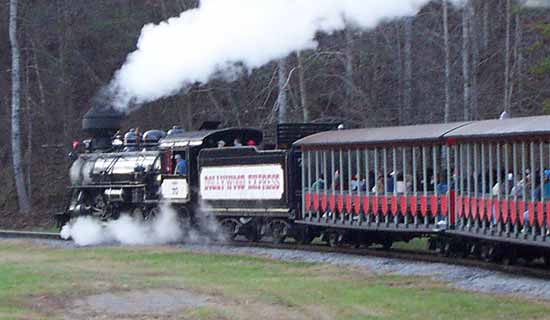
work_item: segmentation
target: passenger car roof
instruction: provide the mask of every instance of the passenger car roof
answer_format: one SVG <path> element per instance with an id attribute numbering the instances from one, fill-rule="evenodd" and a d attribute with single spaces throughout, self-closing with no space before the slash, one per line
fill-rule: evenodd
<path id="1" fill-rule="evenodd" d="M 494 119 L 478 121 L 472 122 L 465 126 L 456 129 L 444 135 L 448 138 L 451 138 L 459 140 L 463 139 L 511 137 L 516 136 L 523 136 L 527 135 L 531 136 L 546 135 L 550 135 L 550 116 L 535 116 L 531 117 L 512 118 L 503 120 Z"/>
<path id="2" fill-rule="evenodd" d="M 469 122 L 456 122 L 445 124 L 433 124 L 406 126 L 371 128 L 330 131 L 315 134 L 296 141 L 294 145 L 298 146 L 307 147 L 338 145 L 371 145 L 393 143 L 403 143 L 420 141 L 430 143 L 442 141 L 447 133 L 458 128 L 465 126 Z"/>

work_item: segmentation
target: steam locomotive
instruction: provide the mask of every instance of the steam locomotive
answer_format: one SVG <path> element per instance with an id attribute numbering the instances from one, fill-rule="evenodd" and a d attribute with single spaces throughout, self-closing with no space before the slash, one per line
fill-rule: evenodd
<path id="1" fill-rule="evenodd" d="M 144 221 L 151 219 L 158 215 L 161 204 L 169 204 L 176 210 L 181 219 L 188 219 L 192 224 L 198 214 L 213 216 L 219 221 L 230 238 L 240 235 L 255 241 L 268 233 L 279 243 L 294 233 L 290 219 L 295 216 L 299 200 L 300 173 L 299 154 L 291 152 L 287 148 L 291 141 L 278 143 L 283 149 L 259 150 L 263 140 L 263 131 L 251 128 L 217 128 L 218 122 L 206 122 L 196 131 L 187 132 L 175 127 L 165 133 L 160 130 L 151 130 L 141 134 L 133 128 L 122 136 L 119 132 L 122 115 L 111 108 L 96 108 L 89 111 L 83 118 L 83 131 L 92 137 L 81 145 L 75 145 L 74 161 L 70 169 L 71 184 L 66 209 L 56 217 L 60 226 L 79 216 L 92 216 L 102 220 L 117 219 L 123 212 Z M 299 134 L 291 139 L 331 128 L 332 124 L 299 125 Z M 186 161 L 186 172 L 175 172 L 177 157 Z"/>
<path id="2" fill-rule="evenodd" d="M 320 236 L 332 247 L 344 244 L 363 245 L 380 244 L 388 249 L 396 241 L 406 241 L 418 237 L 429 237 L 431 247 L 446 254 L 477 255 L 486 259 L 512 262 L 519 257 L 527 259 L 542 258 L 550 265 L 550 139 L 549 116 L 395 127 L 340 130 L 333 124 L 282 125 L 277 129 L 277 148 L 259 148 L 264 137 L 260 130 L 249 128 L 218 128 L 211 123 L 197 131 L 187 132 L 174 128 L 166 133 L 155 130 L 143 133 L 130 131 L 123 137 L 117 134 L 122 116 L 112 110 L 95 108 L 83 118 L 83 128 L 91 137 L 71 167 L 71 184 L 66 210 L 57 216 L 60 226 L 77 216 L 90 215 L 103 219 L 116 219 L 123 211 L 146 220 L 156 215 L 161 204 L 171 204 L 182 217 L 192 220 L 205 215 L 217 218 L 231 239 L 241 234 L 253 242 L 268 234 L 277 243 L 291 237 L 305 244 Z M 175 174 L 176 156 L 186 160 L 187 172 Z"/>

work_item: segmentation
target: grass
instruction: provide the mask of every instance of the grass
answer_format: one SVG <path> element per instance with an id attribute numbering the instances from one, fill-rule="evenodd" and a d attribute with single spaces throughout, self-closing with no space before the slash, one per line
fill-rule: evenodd
<path id="1" fill-rule="evenodd" d="M 62 317 L 72 298 L 96 293 L 159 288 L 184 288 L 198 294 L 212 296 L 216 303 L 187 310 L 181 316 L 192 319 L 257 318 L 262 314 L 264 318 L 345 319 L 542 319 L 549 314 L 550 308 L 546 303 L 458 291 L 424 277 L 374 276 L 367 271 L 352 268 L 305 263 L 291 263 L 253 257 L 197 254 L 182 252 L 172 248 L 116 248 L 52 249 L 14 241 L 0 243 L 0 319 L 57 319 Z M 36 307 L 38 300 L 47 302 L 40 308 Z"/>
<path id="2" fill-rule="evenodd" d="M 426 238 L 415 238 L 407 242 L 394 242 L 393 246 L 391 247 L 397 249 L 410 250 L 419 251 L 423 251 L 427 250 L 427 245 L 428 239 Z"/>

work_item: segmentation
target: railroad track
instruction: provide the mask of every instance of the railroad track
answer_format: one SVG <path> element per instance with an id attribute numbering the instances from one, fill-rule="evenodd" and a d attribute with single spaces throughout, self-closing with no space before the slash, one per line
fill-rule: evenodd
<path id="1" fill-rule="evenodd" d="M 20 238 L 43 239 L 47 239 L 62 240 L 59 233 L 49 232 L 38 232 L 26 231 L 4 230 L 0 230 L 0 238 Z"/>
<path id="2" fill-rule="evenodd" d="M 494 262 L 488 262 L 473 258 L 468 258 L 446 257 L 430 251 L 421 251 L 398 249 L 390 249 L 388 250 L 372 248 L 332 247 L 321 245 L 300 245 L 293 243 L 289 243 L 277 244 L 265 242 L 258 242 L 234 241 L 227 246 L 252 247 L 293 250 L 299 250 L 312 252 L 329 253 L 335 253 L 351 255 L 367 256 L 383 258 L 399 259 L 414 262 L 438 263 L 461 266 L 472 268 L 477 268 L 490 271 L 496 271 L 504 273 L 542 279 L 550 280 L 550 270 L 538 265 L 534 266 L 520 265 L 505 265 Z"/>

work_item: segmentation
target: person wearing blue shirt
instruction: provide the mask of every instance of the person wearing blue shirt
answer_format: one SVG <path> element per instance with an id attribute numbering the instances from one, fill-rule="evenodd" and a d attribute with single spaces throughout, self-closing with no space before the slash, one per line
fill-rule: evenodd
<path id="1" fill-rule="evenodd" d="M 180 154 L 175 155 L 176 165 L 174 173 L 176 175 L 186 175 L 187 169 L 186 160 L 184 160 Z"/>

